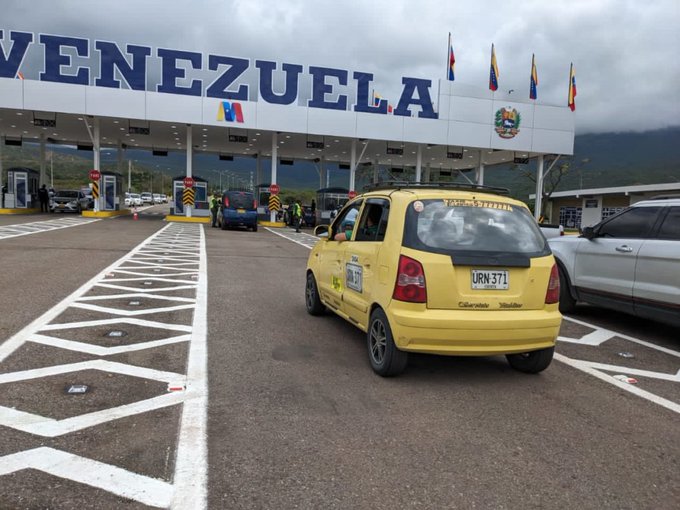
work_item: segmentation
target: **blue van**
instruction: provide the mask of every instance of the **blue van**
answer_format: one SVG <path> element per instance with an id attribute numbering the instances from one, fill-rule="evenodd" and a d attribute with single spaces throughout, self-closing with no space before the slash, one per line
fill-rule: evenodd
<path id="1" fill-rule="evenodd" d="M 232 227 L 243 226 L 257 232 L 257 203 L 252 192 L 240 191 L 228 191 L 223 193 L 221 208 L 217 219 L 219 227 L 223 230 Z"/>

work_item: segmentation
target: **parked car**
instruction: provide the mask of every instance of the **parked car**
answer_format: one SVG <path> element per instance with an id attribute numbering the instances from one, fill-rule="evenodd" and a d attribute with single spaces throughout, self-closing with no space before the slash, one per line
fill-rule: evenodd
<path id="1" fill-rule="evenodd" d="M 143 204 L 152 204 L 153 202 L 153 197 L 151 193 L 149 192 L 144 192 L 142 193 L 141 194 L 141 199 Z"/>
<path id="2" fill-rule="evenodd" d="M 258 230 L 257 217 L 257 204 L 253 193 L 241 191 L 227 191 L 223 193 L 221 206 L 218 214 L 217 221 L 218 226 L 223 230 L 231 227 L 242 226 L 249 228 L 254 232 Z"/>
<path id="3" fill-rule="evenodd" d="M 133 193 L 129 193 L 125 198 L 125 205 L 129 207 L 133 206 L 137 207 L 142 205 L 142 200 L 140 194 Z"/>
<path id="4" fill-rule="evenodd" d="M 168 203 L 168 199 L 167 195 L 163 194 L 161 194 L 162 203 Z"/>
<path id="5" fill-rule="evenodd" d="M 305 300 L 307 312 L 318 316 L 327 308 L 367 333 L 367 350 L 372 369 L 381 376 L 396 375 L 405 369 L 409 352 L 449 355 L 491 355 L 504 354 L 512 367 L 523 372 L 538 373 L 550 365 L 561 321 L 558 305 L 559 283 L 557 267 L 546 240 L 525 204 L 496 193 L 501 190 L 476 185 L 403 183 L 399 185 L 386 183 L 348 202 L 330 225 L 317 226 L 314 233 L 321 237 L 311 252 L 307 264 Z"/>
<path id="6" fill-rule="evenodd" d="M 55 190 L 54 194 L 50 199 L 50 208 L 51 212 L 74 212 L 78 213 L 90 209 L 93 204 L 93 200 L 80 190 Z"/>
<path id="7" fill-rule="evenodd" d="M 539 226 L 545 237 L 548 239 L 555 237 L 559 237 L 564 235 L 564 227 L 559 224 L 555 224 L 539 223 Z"/>
<path id="8" fill-rule="evenodd" d="M 568 236 L 550 239 L 549 243 L 558 264 L 561 287 L 560 308 L 566 314 L 576 310 L 576 303 L 580 301 L 663 322 L 680 327 L 680 198 L 664 198 L 641 201 L 592 227 L 585 227 L 581 236 Z"/>
<path id="9" fill-rule="evenodd" d="M 153 203 L 156 204 L 160 204 L 163 202 L 162 198 L 160 194 L 153 194 Z"/>

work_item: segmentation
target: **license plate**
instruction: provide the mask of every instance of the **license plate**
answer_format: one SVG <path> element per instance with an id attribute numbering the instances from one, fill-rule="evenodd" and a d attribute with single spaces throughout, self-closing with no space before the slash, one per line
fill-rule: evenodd
<path id="1" fill-rule="evenodd" d="M 245 213 L 245 209 L 237 209 L 237 212 L 240 213 Z"/>
<path id="2" fill-rule="evenodd" d="M 480 289 L 507 290 L 509 287 L 509 278 L 507 270 L 477 270 L 473 269 L 471 276 L 471 285 L 472 289 Z"/>
<path id="3" fill-rule="evenodd" d="M 65 206 L 63 203 L 62 204 L 58 204 L 59 209 L 60 208 L 64 208 Z"/>
<path id="4" fill-rule="evenodd" d="M 361 293 L 362 291 L 362 281 L 363 275 L 362 266 L 350 263 L 346 263 L 346 287 Z"/>

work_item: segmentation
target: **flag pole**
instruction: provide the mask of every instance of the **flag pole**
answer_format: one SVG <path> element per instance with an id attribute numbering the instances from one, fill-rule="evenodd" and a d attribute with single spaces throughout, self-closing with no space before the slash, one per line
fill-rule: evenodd
<path id="1" fill-rule="evenodd" d="M 445 78 L 448 80 L 450 65 L 451 40 L 451 32 L 449 32 L 448 37 L 448 44 L 446 54 L 446 62 L 447 60 L 446 67 Z"/>

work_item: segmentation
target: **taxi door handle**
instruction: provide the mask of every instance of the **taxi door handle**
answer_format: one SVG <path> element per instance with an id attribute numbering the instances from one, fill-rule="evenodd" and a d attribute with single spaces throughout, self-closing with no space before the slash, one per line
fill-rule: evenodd
<path id="1" fill-rule="evenodd" d="M 618 246 L 614 249 L 616 249 L 616 251 L 624 253 L 629 253 L 633 251 L 633 248 L 626 245 L 621 245 L 623 246 Z"/>

